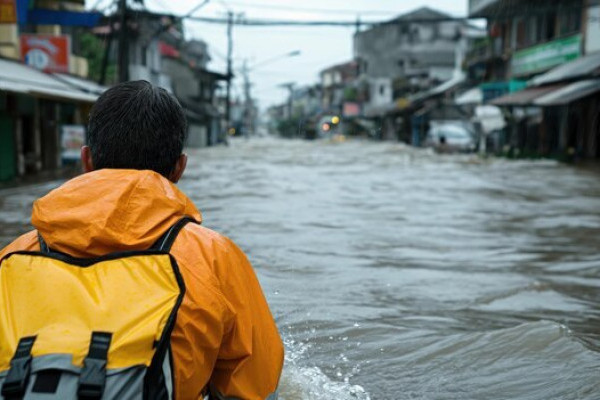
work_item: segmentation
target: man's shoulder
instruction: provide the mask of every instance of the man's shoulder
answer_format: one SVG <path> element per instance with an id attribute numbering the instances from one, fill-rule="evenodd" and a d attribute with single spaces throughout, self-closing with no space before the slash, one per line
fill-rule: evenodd
<path id="1" fill-rule="evenodd" d="M 183 233 L 188 235 L 204 247 L 209 246 L 215 248 L 226 248 L 232 245 L 234 243 L 228 237 L 216 231 L 199 224 L 192 223 L 188 223 L 183 230 Z"/>
<path id="2" fill-rule="evenodd" d="M 37 235 L 37 230 L 32 230 L 22 235 L 1 250 L 0 251 L 0 259 L 4 258 L 4 257 L 10 253 L 18 251 L 32 251 L 39 250 L 39 247 Z"/>

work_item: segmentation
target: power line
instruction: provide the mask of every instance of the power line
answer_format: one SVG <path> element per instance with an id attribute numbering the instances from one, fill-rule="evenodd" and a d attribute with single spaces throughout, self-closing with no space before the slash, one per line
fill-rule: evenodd
<path id="1" fill-rule="evenodd" d="M 398 11 L 380 11 L 358 10 L 339 9 L 319 8 L 297 7 L 285 6 L 269 4 L 261 4 L 251 3 L 253 4 L 232 1 L 228 1 L 228 4 L 246 8 L 267 9 L 273 10 L 296 11 L 308 12 L 318 14 L 335 14 L 358 15 L 385 15 L 396 14 Z"/>
<path id="2" fill-rule="evenodd" d="M 378 21 L 362 21 L 358 22 L 353 20 L 288 20 L 266 19 L 236 19 L 233 23 L 238 26 L 257 27 L 289 26 L 308 27 L 322 26 L 331 27 L 356 27 L 358 23 L 362 26 L 387 25 L 399 25 L 419 23 L 428 24 L 446 22 L 462 22 L 464 23 L 475 20 L 487 19 L 484 17 L 453 17 L 448 15 L 436 17 L 417 18 L 410 16 L 401 16 L 392 20 Z M 224 18 L 206 17 L 190 17 L 189 20 L 199 22 L 214 24 L 227 24 L 228 20 Z M 528 10 L 527 16 L 540 15 L 546 13 L 550 10 L 555 10 L 556 8 L 549 7 L 538 10 Z M 513 18 L 514 14 L 505 12 L 503 13 L 497 13 L 492 16 L 495 20 Z M 580 10 L 586 7 L 579 6 L 561 7 L 560 11 L 573 10 Z"/>
<path id="3" fill-rule="evenodd" d="M 233 22 L 235 25 L 244 26 L 355 26 L 357 22 L 353 21 L 308 21 L 280 20 L 240 19 Z M 190 17 L 188 20 L 213 24 L 227 24 L 228 20 L 225 18 L 201 17 Z M 379 23 L 381 22 L 362 22 L 363 25 L 370 25 Z"/>

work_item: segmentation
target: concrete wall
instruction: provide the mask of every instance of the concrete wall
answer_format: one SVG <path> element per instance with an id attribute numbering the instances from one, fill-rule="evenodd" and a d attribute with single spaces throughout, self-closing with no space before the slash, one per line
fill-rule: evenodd
<path id="1" fill-rule="evenodd" d="M 189 126 L 187 143 L 186 144 L 187 147 L 194 148 L 206 147 L 208 144 L 208 130 L 206 126 L 195 124 L 197 123 L 190 122 Z"/>
<path id="2" fill-rule="evenodd" d="M 412 71 L 433 66 L 440 67 L 453 67 L 455 60 L 455 50 L 458 42 L 457 31 L 459 25 L 454 22 L 447 23 L 411 24 L 413 23 L 384 25 L 356 34 L 354 40 L 354 56 L 361 61 L 361 72 L 370 77 L 396 77 L 410 75 Z"/>

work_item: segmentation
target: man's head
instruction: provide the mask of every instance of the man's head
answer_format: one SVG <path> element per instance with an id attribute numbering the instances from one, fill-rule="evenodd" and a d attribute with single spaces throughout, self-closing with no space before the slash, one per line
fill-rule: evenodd
<path id="1" fill-rule="evenodd" d="M 175 182 L 179 180 L 184 169 L 187 159 L 182 152 L 185 139 L 187 125 L 183 109 L 176 99 L 164 89 L 155 86 L 145 81 L 131 81 L 116 85 L 102 94 L 92 108 L 88 125 L 87 140 L 88 146 L 82 147 L 82 161 L 86 172 L 106 168 L 152 170 Z"/>

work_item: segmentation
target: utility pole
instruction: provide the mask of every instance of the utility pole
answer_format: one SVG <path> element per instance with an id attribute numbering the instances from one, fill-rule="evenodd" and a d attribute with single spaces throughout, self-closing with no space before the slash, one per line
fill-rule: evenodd
<path id="1" fill-rule="evenodd" d="M 233 23 L 234 13 L 231 11 L 228 12 L 227 25 L 228 48 L 227 51 L 227 77 L 226 100 L 226 127 L 227 131 L 230 127 L 231 121 L 231 84 L 233 72 L 232 71 L 233 42 Z"/>
<path id="2" fill-rule="evenodd" d="M 107 70 L 108 66 L 112 42 L 114 37 L 114 17 L 111 15 L 109 18 L 109 22 L 110 30 L 108 34 L 101 66 L 101 71 L 99 81 L 99 85 L 105 85 L 106 81 Z"/>
<path id="3" fill-rule="evenodd" d="M 279 86 L 288 90 L 289 91 L 287 107 L 288 118 L 286 119 L 290 120 L 292 119 L 293 105 L 293 101 L 294 89 L 295 83 L 293 82 L 289 82 L 291 83 L 286 83 L 279 85 Z"/>
<path id="4" fill-rule="evenodd" d="M 251 84 L 249 78 L 249 70 L 247 64 L 247 60 L 244 60 L 242 71 L 244 82 L 244 94 L 245 98 L 244 109 L 244 136 L 248 139 L 253 126 L 253 107 L 250 90 L 251 90 Z"/>
<path id="5" fill-rule="evenodd" d="M 125 82 L 129 80 L 129 65 L 128 42 L 127 15 L 127 0 L 119 0 L 118 8 L 120 15 L 120 25 L 119 36 L 118 57 L 119 82 Z"/>

